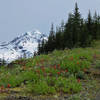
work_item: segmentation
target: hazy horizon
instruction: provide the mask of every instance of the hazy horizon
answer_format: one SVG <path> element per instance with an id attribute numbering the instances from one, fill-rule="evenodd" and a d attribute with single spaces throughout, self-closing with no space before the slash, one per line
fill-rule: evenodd
<path id="1" fill-rule="evenodd" d="M 75 2 L 77 2 L 79 7 L 79 10 L 84 18 L 86 18 L 88 11 L 91 10 L 92 15 L 96 10 L 100 15 L 100 0 L 91 1 L 91 0 L 84 1 L 80 0 L 69 0 L 71 1 L 63 0 L 46 0 L 42 1 L 38 0 L 4 0 L 0 0 L 0 42 L 9 41 L 16 37 L 17 36 L 28 31 L 34 31 L 32 30 L 36 29 L 43 33 L 49 33 L 50 27 L 52 22 L 53 22 L 55 26 L 60 24 L 61 22 L 61 20 L 67 21 L 68 14 L 69 12 L 73 12 L 74 6 L 75 6 Z"/>

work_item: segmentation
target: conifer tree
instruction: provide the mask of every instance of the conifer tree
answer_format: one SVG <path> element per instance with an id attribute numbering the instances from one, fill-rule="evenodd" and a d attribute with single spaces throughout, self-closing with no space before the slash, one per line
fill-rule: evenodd
<path id="1" fill-rule="evenodd" d="M 45 40 L 43 38 L 41 45 L 41 52 L 44 53 L 45 53 L 45 48 L 44 50 L 45 46 Z"/>
<path id="2" fill-rule="evenodd" d="M 93 17 L 93 39 L 96 39 L 94 40 L 98 39 L 98 17 L 96 11 Z"/>
<path id="3" fill-rule="evenodd" d="M 98 28 L 97 33 L 98 37 L 97 35 L 98 38 L 96 39 L 100 39 L 100 17 L 99 14 L 97 19 L 98 19 L 97 23 L 98 21 Z"/>
<path id="4" fill-rule="evenodd" d="M 80 31 L 81 33 L 80 29 L 81 19 L 82 21 L 81 16 L 78 10 L 79 9 L 77 5 L 77 2 L 75 5 L 75 9 L 74 14 L 71 14 L 70 12 L 69 16 L 68 21 L 65 26 L 64 39 L 65 43 L 65 47 L 71 48 L 74 47 L 78 47 L 80 43 L 80 34 L 81 36 Z"/>
<path id="5" fill-rule="evenodd" d="M 52 23 L 50 32 L 47 43 L 48 45 L 48 49 L 50 52 L 54 50 L 55 48 L 55 33 L 53 24 Z"/>
<path id="6" fill-rule="evenodd" d="M 90 43 L 89 36 L 87 29 L 86 23 L 82 20 L 81 23 L 81 30 L 80 43 L 80 47 L 84 47 L 89 46 L 89 41 Z"/>
<path id="7" fill-rule="evenodd" d="M 62 20 L 61 25 L 61 31 L 63 34 L 64 30 L 64 26 L 65 28 L 64 21 L 65 20 Z"/>
<path id="8" fill-rule="evenodd" d="M 42 48 L 40 43 L 39 41 L 38 48 L 38 54 L 39 56 L 42 52 L 41 53 L 41 48 Z"/>
<path id="9" fill-rule="evenodd" d="M 64 41 L 64 48 L 72 48 L 73 46 L 73 14 L 70 13 L 68 18 L 68 22 L 66 23 L 63 37 Z"/>
<path id="10" fill-rule="evenodd" d="M 62 33 L 62 29 L 57 27 L 56 29 L 55 42 L 55 48 L 57 49 L 61 49 L 62 47 L 62 35 L 61 37 Z"/>
<path id="11" fill-rule="evenodd" d="M 81 17 L 77 3 L 75 5 L 74 17 L 73 24 L 73 43 L 76 47 L 79 46 L 80 42 L 79 44 L 80 40 L 80 37 L 81 33 L 80 29 L 81 19 L 82 21 Z"/>
<path id="12" fill-rule="evenodd" d="M 93 22 L 90 10 L 89 9 L 88 17 L 86 22 L 87 26 L 87 32 L 89 33 L 89 37 L 91 40 L 92 42 L 93 36 Z"/>

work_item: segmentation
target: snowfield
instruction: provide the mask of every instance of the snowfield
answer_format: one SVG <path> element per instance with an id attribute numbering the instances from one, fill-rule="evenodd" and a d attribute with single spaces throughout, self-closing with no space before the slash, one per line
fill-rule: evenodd
<path id="1" fill-rule="evenodd" d="M 0 43 L 0 59 L 3 59 L 8 62 L 8 63 L 13 61 L 19 58 L 24 56 L 25 54 L 27 58 L 28 57 L 32 57 L 34 54 L 34 52 L 37 52 L 37 48 L 39 43 L 41 43 L 43 39 L 47 40 L 47 35 L 39 32 L 38 30 L 30 32 L 26 32 L 26 33 L 21 35 L 17 37 L 11 41 L 7 43 L 6 42 Z"/>

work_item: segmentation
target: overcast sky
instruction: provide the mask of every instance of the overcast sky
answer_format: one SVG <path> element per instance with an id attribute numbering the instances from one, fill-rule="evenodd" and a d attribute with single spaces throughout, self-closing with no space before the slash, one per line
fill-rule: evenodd
<path id="1" fill-rule="evenodd" d="M 59 24 L 60 24 L 61 20 L 63 20 L 63 18 L 66 22 L 68 15 L 68 13 L 73 11 L 75 3 L 76 2 L 77 2 L 80 9 L 80 11 L 85 18 L 87 14 L 89 9 L 90 9 L 93 14 L 95 11 L 96 10 L 100 15 L 100 0 L 0 0 L 0 42 L 6 41 L 10 41 L 11 40 L 15 37 L 25 32 L 35 30 L 33 29 L 37 29 L 41 32 L 48 33 L 50 29 L 51 23 L 54 22 L 55 26 Z"/>

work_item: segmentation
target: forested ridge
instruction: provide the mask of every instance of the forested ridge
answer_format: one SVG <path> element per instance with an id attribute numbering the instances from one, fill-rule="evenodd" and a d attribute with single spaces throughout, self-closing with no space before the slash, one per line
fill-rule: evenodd
<path id="1" fill-rule="evenodd" d="M 69 13 L 68 19 L 67 22 L 62 21 L 60 26 L 58 27 L 56 27 L 56 31 L 54 30 L 54 26 L 52 23 L 51 28 L 47 42 L 46 40 L 41 41 L 43 42 L 38 45 L 38 54 L 45 54 L 49 52 L 51 52 L 56 49 L 57 50 L 62 50 L 66 48 L 73 49 L 71 48 L 83 47 L 87 47 L 92 46 L 90 45 L 94 42 L 92 41 L 99 40 L 100 38 L 100 17 L 97 13 L 96 10 L 93 16 L 92 15 L 90 9 L 86 19 L 82 18 L 82 16 L 80 12 L 79 13 L 79 9 L 77 4 L 76 2 L 74 11 L 73 13 Z"/>

